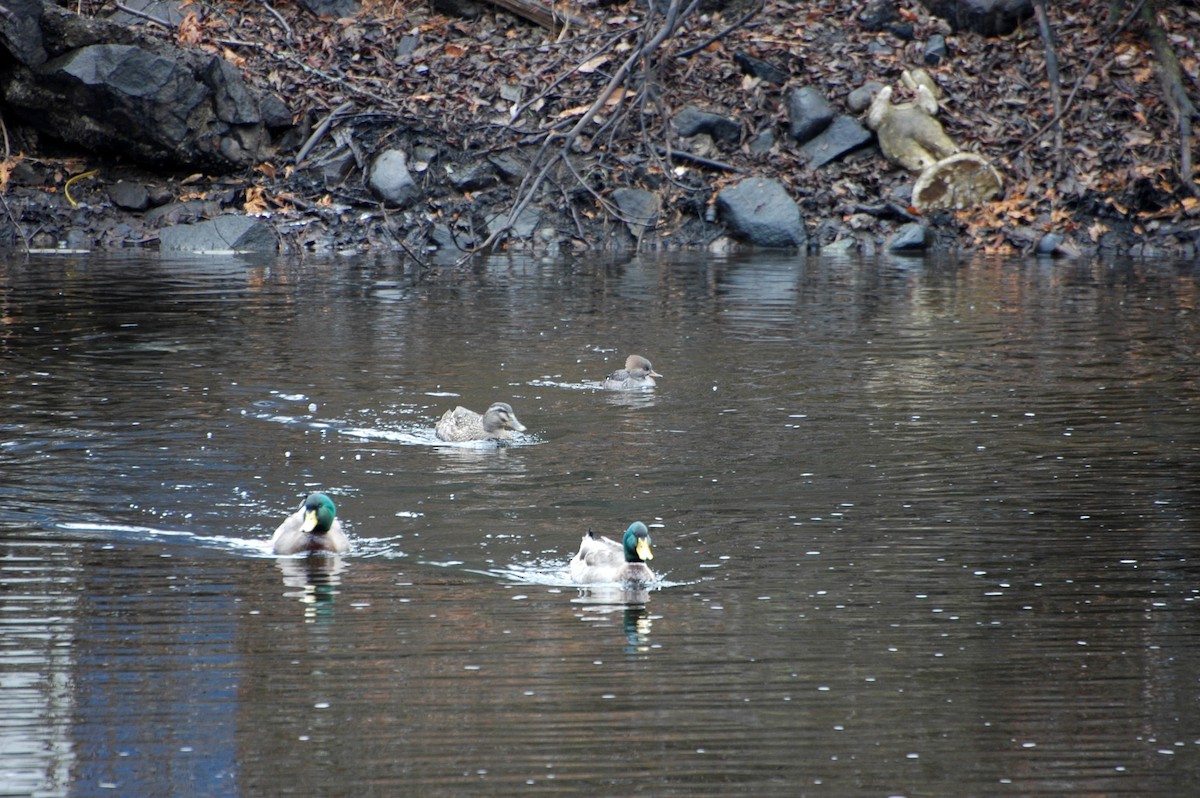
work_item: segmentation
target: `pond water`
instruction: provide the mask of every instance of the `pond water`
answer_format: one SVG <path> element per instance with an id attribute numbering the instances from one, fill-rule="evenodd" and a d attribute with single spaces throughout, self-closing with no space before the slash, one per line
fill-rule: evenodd
<path id="1" fill-rule="evenodd" d="M 0 794 L 47 796 L 431 795 L 1180 796 L 1200 782 L 1200 274 L 1194 266 L 1025 261 L 756 258 L 558 262 L 489 260 L 470 270 L 415 274 L 388 260 L 275 261 L 60 258 L 9 260 L 0 274 Z M 616 536 L 634 519 L 650 525 L 659 582 L 646 591 L 571 587 L 562 572 L 587 529 Z M 275 526 L 314 488 L 333 495 L 355 546 L 346 557 L 275 558 L 265 545 Z M 505 448 L 437 445 L 431 427 L 455 403 L 481 411 L 494 401 L 508 401 L 529 430 Z M 608 394 L 593 387 L 631 352 L 647 356 L 664 376 L 654 392 Z"/>

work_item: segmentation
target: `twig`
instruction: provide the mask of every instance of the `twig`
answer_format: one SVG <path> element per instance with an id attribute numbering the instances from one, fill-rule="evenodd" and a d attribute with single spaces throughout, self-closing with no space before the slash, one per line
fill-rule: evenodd
<path id="1" fill-rule="evenodd" d="M 687 58 L 694 54 L 703 50 L 712 44 L 728 35 L 744 25 L 765 8 L 766 0 L 760 0 L 758 7 L 750 11 L 721 31 L 707 38 L 700 43 L 675 54 L 675 58 Z"/>
<path id="2" fill-rule="evenodd" d="M 1123 20 L 1099 46 L 1085 65 L 1063 105 L 1062 112 L 1049 120 L 1024 139 L 1012 150 L 1013 154 L 1021 151 L 1053 125 L 1059 123 L 1069 110 L 1077 93 L 1091 72 L 1094 64 L 1100 55 L 1108 51 L 1109 44 L 1128 27 L 1140 12 L 1146 0 L 1138 0 L 1137 4 Z"/>
<path id="3" fill-rule="evenodd" d="M 266 0 L 260 0 L 261 4 L 279 23 L 283 28 L 285 32 L 287 42 L 293 41 L 294 37 L 293 31 L 291 27 L 279 12 Z"/>
<path id="4" fill-rule="evenodd" d="M 1063 159 L 1064 151 L 1061 119 L 1063 112 L 1060 73 L 1051 30 L 1044 0 L 1033 0 L 1040 34 L 1044 44 L 1047 75 L 1054 117 L 1055 179 L 1061 178 L 1063 172 Z"/>
<path id="5" fill-rule="evenodd" d="M 7 200 L 7 191 L 0 191 L 0 201 L 4 206 L 5 212 L 13 226 L 14 231 L 21 239 L 26 255 L 30 250 L 30 239 L 26 234 L 12 210 Z M 11 146 L 6 124 L 0 114 L 0 131 L 3 135 L 4 149 L 4 164 L 8 164 L 11 160 Z"/>
<path id="6" fill-rule="evenodd" d="M 656 150 L 659 155 L 670 160 L 682 160 L 724 171 L 740 174 L 746 174 L 745 170 L 730 164 L 693 154 L 684 150 L 669 149 L 658 145 Z"/>
<path id="7" fill-rule="evenodd" d="M 352 101 L 346 101 L 333 110 L 323 119 L 297 152 L 294 162 L 297 166 L 301 164 L 320 140 L 328 131 L 338 116 L 350 110 L 353 106 Z"/>
<path id="8" fill-rule="evenodd" d="M 629 55 L 613 74 L 589 107 L 568 132 L 561 134 L 549 131 L 531 164 L 538 164 L 552 143 L 557 145 L 555 153 L 535 172 L 532 165 L 517 192 L 519 199 L 510 210 L 506 223 L 498 227 L 473 251 L 458 261 L 463 263 L 471 254 L 489 249 L 511 229 L 516 220 L 532 201 L 544 181 L 559 161 L 565 160 L 578 137 L 608 103 L 618 89 L 626 83 L 637 64 L 648 58 L 677 30 L 681 20 L 687 17 L 699 4 L 701 0 L 692 0 L 684 12 L 680 12 L 681 0 L 670 0 L 661 25 L 655 34 Z"/>
<path id="9" fill-rule="evenodd" d="M 118 1 L 113 3 L 117 9 L 134 16 L 158 25 L 169 31 L 175 31 L 175 26 L 163 19 L 158 17 L 128 6 Z"/>

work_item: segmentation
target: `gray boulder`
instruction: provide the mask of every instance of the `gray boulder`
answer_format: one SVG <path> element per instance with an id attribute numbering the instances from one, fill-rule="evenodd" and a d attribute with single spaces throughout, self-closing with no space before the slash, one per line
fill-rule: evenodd
<path id="1" fill-rule="evenodd" d="M 415 201 L 419 195 L 419 190 L 407 166 L 407 158 L 403 152 L 396 149 L 387 149 L 376 156 L 368 169 L 367 178 L 367 186 L 372 193 L 385 202 L 400 206 L 406 206 Z"/>
<path id="2" fill-rule="evenodd" d="M 660 211 L 660 201 L 656 194 L 640 189 L 632 188 L 618 188 L 612 192 L 612 198 L 616 204 L 629 231 L 634 238 L 640 240 L 646 232 L 655 227 Z"/>
<path id="3" fill-rule="evenodd" d="M 867 144 L 872 138 L 872 134 L 857 121 L 851 117 L 843 115 L 838 117 L 819 135 L 805 144 L 801 149 L 801 154 L 808 159 L 809 166 L 815 169 Z"/>
<path id="4" fill-rule="evenodd" d="M 257 98 L 231 64 L 212 54 L 181 49 L 111 22 L 85 18 L 39 0 L 21 0 L 10 5 L 0 31 L 0 98 L 13 119 L 59 141 L 97 152 L 115 152 L 148 165 L 225 172 L 248 167 L 257 161 L 267 139 Z M 19 44 L 13 39 L 14 31 L 30 37 Z M 40 49 L 30 43 L 40 41 Z"/>
<path id="5" fill-rule="evenodd" d="M 822 92 L 810 85 L 788 92 L 786 102 L 789 120 L 789 134 L 802 144 L 808 142 L 826 129 L 835 118 L 834 110 Z"/>
<path id="6" fill-rule="evenodd" d="M 807 235 L 798 206 L 780 182 L 763 178 L 750 178 L 722 190 L 717 197 L 717 206 L 722 220 L 736 237 L 760 247 L 771 248 L 805 248 L 807 243 Z"/>
<path id="7" fill-rule="evenodd" d="M 679 134 L 684 137 L 689 137 L 701 134 L 708 134 L 714 141 L 729 144 L 735 144 L 739 142 L 741 134 L 741 129 L 738 123 L 720 115 L 690 107 L 684 109 L 673 117 L 672 122 Z"/>
<path id="8" fill-rule="evenodd" d="M 260 253 L 277 253 L 278 243 L 274 230 L 266 223 L 254 217 L 231 214 L 192 224 L 180 224 L 160 229 L 160 251 L 188 252 L 198 254 Z"/>
<path id="9" fill-rule="evenodd" d="M 908 252 L 919 252 L 926 249 L 928 242 L 928 229 L 924 226 L 916 222 L 903 225 L 888 241 L 886 247 L 889 251 L 901 253 Z"/>
<path id="10" fill-rule="evenodd" d="M 118 207 L 129 210 L 138 211 L 146 210 L 150 204 L 150 198 L 149 193 L 144 185 L 140 183 L 121 180 L 107 187 L 107 192 L 111 201 Z"/>

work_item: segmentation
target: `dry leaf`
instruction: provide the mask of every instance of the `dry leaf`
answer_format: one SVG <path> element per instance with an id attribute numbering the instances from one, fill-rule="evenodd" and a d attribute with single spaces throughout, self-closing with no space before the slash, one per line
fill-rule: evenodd
<path id="1" fill-rule="evenodd" d="M 184 45 L 198 45 L 203 39 L 202 27 L 196 14 L 189 11 L 180 22 L 176 34 L 176 39 L 179 44 Z"/>
<path id="2" fill-rule="evenodd" d="M 246 200 L 243 206 L 244 211 L 248 214 L 258 214 L 265 213 L 268 209 L 268 204 L 266 200 L 265 190 L 261 187 L 257 186 L 251 186 L 246 189 Z"/>
<path id="3" fill-rule="evenodd" d="M 584 74 L 589 74 L 594 72 L 601 66 L 609 61 L 610 57 L 606 55 L 600 55 L 588 60 L 579 66 L 577 71 Z"/>

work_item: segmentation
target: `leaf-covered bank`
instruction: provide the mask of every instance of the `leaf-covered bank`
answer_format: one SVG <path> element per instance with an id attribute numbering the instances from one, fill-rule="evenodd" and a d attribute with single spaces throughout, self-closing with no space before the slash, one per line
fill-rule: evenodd
<path id="1" fill-rule="evenodd" d="M 141 163 L 125 152 L 79 150 L 0 108 L 7 125 L 0 234 L 11 248 L 157 246 L 164 228 L 229 213 L 255 214 L 274 230 L 283 249 L 296 251 L 397 250 L 418 261 L 485 248 L 564 253 L 616 249 L 735 248 L 744 245 L 722 216 L 717 194 L 752 177 L 779 183 L 799 208 L 809 249 L 877 251 L 912 224 L 924 231 L 923 247 L 971 251 L 1194 256 L 1200 243 L 1200 204 L 1180 175 L 1180 122 L 1165 95 L 1150 28 L 1155 21 L 1176 57 L 1184 96 L 1200 94 L 1200 11 L 1191 3 L 1163 3 L 1149 22 L 1137 6 L 1070 0 L 1048 8 L 1044 29 L 1033 16 L 1005 37 L 958 32 L 915 2 L 882 3 L 891 22 L 867 19 L 862 5 L 836 2 L 575 3 L 573 23 L 550 30 L 487 3 L 437 9 L 422 2 L 371 3 L 349 18 L 317 18 L 293 4 L 206 2 L 120 13 L 146 37 L 223 58 L 261 95 L 284 109 L 251 166 L 230 171 Z M 891 164 L 869 142 L 819 166 L 791 133 L 789 99 L 798 89 L 814 88 L 838 115 L 859 119 L 849 95 L 872 81 L 902 90 L 900 75 L 918 65 L 929 71 L 941 93 L 940 122 L 957 144 L 990 160 L 1005 178 L 1004 196 L 974 208 L 921 214 L 911 206 L 913 175 Z M 399 152 L 408 183 L 387 201 L 367 181 L 379 152 Z M 76 7 L 86 17 L 108 7 L 86 4 Z"/>

